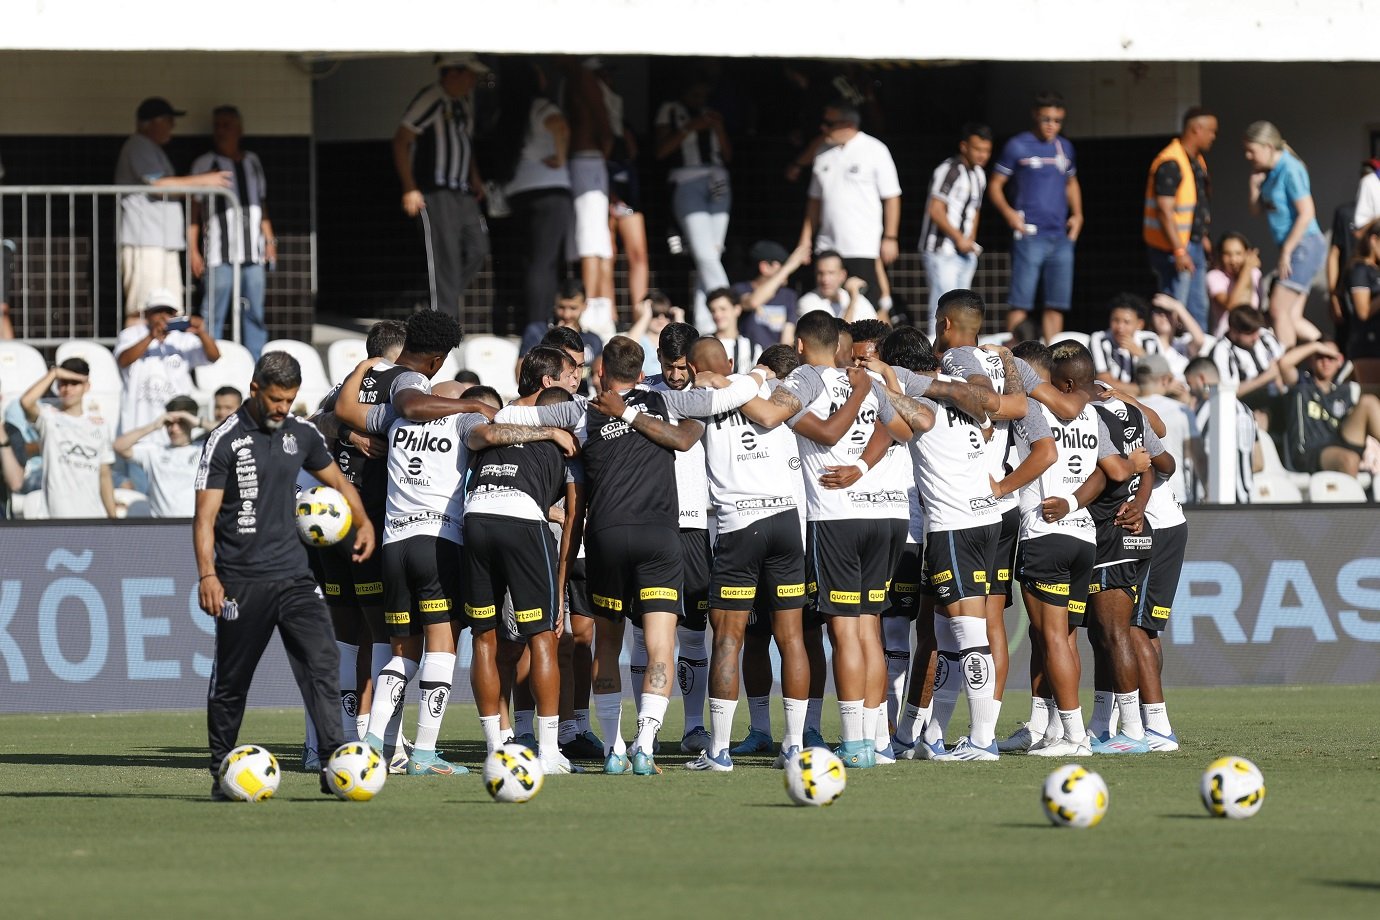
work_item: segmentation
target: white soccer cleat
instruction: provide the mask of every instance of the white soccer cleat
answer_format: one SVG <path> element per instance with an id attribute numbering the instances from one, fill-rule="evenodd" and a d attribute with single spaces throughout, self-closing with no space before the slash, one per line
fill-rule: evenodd
<path id="1" fill-rule="evenodd" d="M 1091 756 L 1091 747 L 1086 735 L 1082 742 L 1075 742 L 1066 738 L 1061 738 L 1037 749 L 1033 748 L 1026 752 L 1029 756 L 1055 757 Z"/>
<path id="2" fill-rule="evenodd" d="M 997 748 L 1000 753 L 1015 753 L 1029 751 L 1037 741 L 1031 734 L 1028 723 L 1021 723 L 1018 729 L 1005 739 L 998 741 Z"/>
<path id="3" fill-rule="evenodd" d="M 933 760 L 944 762 L 992 762 L 1000 759 L 995 740 L 988 747 L 974 745 L 968 736 L 962 736 L 954 748 L 945 753 L 936 755 Z"/>
<path id="4" fill-rule="evenodd" d="M 1175 752 L 1181 748 L 1176 734 L 1172 732 L 1167 735 L 1146 728 L 1144 737 L 1152 752 Z"/>
<path id="5" fill-rule="evenodd" d="M 569 774 L 579 772 L 584 772 L 581 768 L 577 767 L 566 757 L 558 751 L 554 756 L 548 756 L 538 757 L 544 775 L 561 774 Z"/>

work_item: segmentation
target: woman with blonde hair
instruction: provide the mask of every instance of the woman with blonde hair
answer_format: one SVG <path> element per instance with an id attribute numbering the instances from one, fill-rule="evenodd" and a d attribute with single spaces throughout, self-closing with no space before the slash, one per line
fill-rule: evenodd
<path id="1" fill-rule="evenodd" d="M 1326 258 L 1327 245 L 1316 219 L 1316 210 L 1306 166 L 1284 140 L 1278 128 L 1268 121 L 1257 121 L 1247 127 L 1244 139 L 1245 158 L 1252 168 L 1250 183 L 1250 209 L 1256 215 L 1265 214 L 1272 234 L 1280 249 L 1276 282 L 1270 294 L 1268 310 L 1277 337 L 1285 348 L 1293 347 L 1300 338 L 1311 341 L 1321 338 L 1319 330 L 1303 316 L 1311 281 L 1321 268 Z"/>

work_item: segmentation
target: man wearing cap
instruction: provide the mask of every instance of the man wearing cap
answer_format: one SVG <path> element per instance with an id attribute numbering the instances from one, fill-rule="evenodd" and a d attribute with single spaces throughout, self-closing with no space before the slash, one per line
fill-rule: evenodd
<path id="1" fill-rule="evenodd" d="M 184 292 L 178 255 L 187 248 L 181 199 L 138 194 L 122 196 L 119 241 L 126 325 L 134 325 L 151 292 L 156 289 L 169 289 L 180 304 Z M 136 115 L 136 130 L 122 146 L 115 169 L 114 182 L 118 185 L 144 185 L 157 187 L 202 186 L 229 187 L 232 173 L 218 171 L 179 177 L 163 149 L 171 138 L 176 118 L 186 114 L 161 97 L 151 97 L 140 103 Z"/>
<path id="2" fill-rule="evenodd" d="M 739 321 L 740 332 L 762 350 L 777 344 L 793 344 L 797 312 L 797 295 L 788 285 L 791 275 L 809 260 L 810 253 L 808 247 L 799 247 L 789 254 L 784 246 L 774 240 L 759 240 L 749 249 L 749 260 L 758 272 L 753 280 L 734 284 L 731 289 L 743 311 Z"/>
<path id="3" fill-rule="evenodd" d="M 197 401 L 189 396 L 177 396 L 167 402 L 164 413 L 146 425 L 126 432 L 114 441 L 114 450 L 117 455 L 141 468 L 148 478 L 148 491 L 151 516 L 161 518 L 192 518 L 195 510 L 195 480 L 202 445 L 191 441 L 192 432 L 199 424 Z M 148 436 L 159 430 L 166 432 L 166 441 Z"/>
<path id="4" fill-rule="evenodd" d="M 194 387 L 191 371 L 196 367 L 213 363 L 221 357 L 216 342 L 206 329 L 200 316 L 182 320 L 181 300 L 168 290 L 161 289 L 153 292 L 144 311 L 143 320 L 123 330 L 117 340 L 114 355 L 121 372 L 124 388 L 121 407 L 120 430 L 125 433 L 144 427 L 164 414 L 168 401 L 177 396 L 190 395 Z"/>
<path id="5" fill-rule="evenodd" d="M 477 275 L 489 250 L 487 231 L 478 205 L 484 191 L 472 149 L 474 110 L 472 94 L 480 76 L 491 72 L 472 52 L 437 56 L 438 81 L 422 89 L 407 107 L 393 140 L 393 160 L 403 188 L 402 208 L 409 217 L 421 217 L 427 254 L 432 309 L 441 309 L 459 320 L 461 296 Z"/>

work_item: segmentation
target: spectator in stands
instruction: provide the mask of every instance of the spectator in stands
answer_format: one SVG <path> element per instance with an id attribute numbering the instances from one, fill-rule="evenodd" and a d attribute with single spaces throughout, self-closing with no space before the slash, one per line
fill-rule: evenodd
<path id="1" fill-rule="evenodd" d="M 549 319 L 530 323 L 524 331 L 515 376 L 520 376 L 522 358 L 538 344 L 555 344 L 573 351 L 572 357 L 577 359 L 578 369 L 587 390 L 594 375 L 595 364 L 602 353 L 603 342 L 598 335 L 583 329 L 580 321 L 587 305 L 583 285 L 576 279 L 570 278 L 562 283 L 554 298 L 555 308 Z M 551 342 L 552 332 L 556 332 L 556 340 Z"/>
<path id="2" fill-rule="evenodd" d="M 1264 468 L 1263 452 L 1258 443 L 1260 434 L 1253 412 L 1242 402 L 1236 400 L 1237 456 L 1235 462 L 1235 501 L 1241 504 L 1250 503 L 1255 474 Z M 1221 382 L 1218 368 L 1209 357 L 1202 357 L 1191 360 L 1185 374 L 1194 403 L 1199 432 L 1205 445 L 1209 443 L 1211 416 L 1210 393 L 1209 388 Z M 1202 469 L 1201 478 L 1207 480 L 1207 469 Z"/>
<path id="3" fill-rule="evenodd" d="M 1089 349 L 1093 355 L 1096 378 L 1111 385 L 1128 389 L 1135 395 L 1135 369 L 1137 360 L 1148 354 L 1159 353 L 1162 345 L 1155 333 L 1145 328 L 1149 309 L 1144 300 L 1134 294 L 1122 293 L 1114 297 L 1108 307 L 1108 329 L 1091 333 Z"/>
<path id="4" fill-rule="evenodd" d="M 122 197 L 119 245 L 126 325 L 134 325 L 153 290 L 169 290 L 180 304 L 184 298 L 180 261 L 187 242 L 180 199 L 133 194 Z M 143 185 L 166 188 L 193 186 L 231 187 L 233 174 L 224 170 L 178 177 L 164 149 L 172 137 L 176 118 L 187 114 L 174 109 L 166 99 L 153 97 L 141 101 L 136 113 L 136 131 L 123 143 L 114 172 L 116 185 Z"/>
<path id="5" fill-rule="evenodd" d="M 879 315 L 863 293 L 867 283 L 857 276 L 849 276 L 843 259 L 837 252 L 827 251 L 817 255 L 814 260 L 815 264 L 816 288 L 798 298 L 797 316 L 816 310 L 826 310 L 845 323 L 850 323 L 863 319 L 876 319 Z"/>
<path id="6" fill-rule="evenodd" d="M 1211 334 L 1219 338 L 1225 334 L 1227 327 L 1227 317 L 1230 311 L 1241 306 L 1260 308 L 1261 265 L 1259 252 L 1243 234 L 1233 231 L 1221 236 L 1216 248 L 1216 266 L 1208 272 L 1206 280 L 1211 309 Z"/>
<path id="7" fill-rule="evenodd" d="M 796 292 L 788 286 L 791 276 L 811 259 L 808 247 L 798 247 L 790 253 L 780 244 L 771 240 L 759 240 L 749 249 L 749 258 L 757 273 L 753 279 L 735 284 L 730 288 L 742 309 L 739 330 L 761 349 L 776 344 L 793 343 L 798 303 Z"/>
<path id="8" fill-rule="evenodd" d="M 579 57 L 567 56 L 561 62 L 562 85 L 560 95 L 570 130 L 570 150 L 569 169 L 574 210 L 574 240 L 587 297 L 582 325 L 606 341 L 617 332 L 610 215 L 609 176 L 607 161 L 613 146 L 612 130 L 601 83 L 592 70 Z"/>
<path id="9" fill-rule="evenodd" d="M 584 63 L 598 78 L 612 137 L 612 151 L 607 160 L 609 178 L 610 216 L 613 258 L 604 263 L 607 274 L 605 289 L 614 291 L 613 271 L 620 237 L 625 255 L 629 303 L 639 305 L 648 295 L 650 279 L 649 258 L 645 221 L 642 211 L 637 163 L 639 146 L 633 133 L 624 120 L 625 103 L 615 87 L 615 74 L 606 60 L 591 58 Z"/>
<path id="10" fill-rule="evenodd" d="M 1316 219 L 1316 210 L 1306 166 L 1283 138 L 1278 128 L 1268 121 L 1257 121 L 1247 127 L 1244 141 L 1245 157 L 1252 170 L 1249 187 L 1249 203 L 1252 214 L 1265 214 L 1274 240 L 1280 248 L 1276 282 L 1270 293 L 1268 312 L 1279 342 L 1287 349 L 1300 340 L 1311 341 L 1321 338 L 1321 333 L 1303 314 L 1312 280 L 1324 265 L 1327 245 Z"/>
<path id="11" fill-rule="evenodd" d="M 1345 291 L 1344 312 L 1347 317 L 1348 338 L 1345 353 L 1354 366 L 1356 380 L 1367 392 L 1380 393 L 1380 219 L 1372 221 L 1363 228 L 1356 244 L 1356 253 L 1346 271 L 1344 281 Z"/>
<path id="12" fill-rule="evenodd" d="M 1176 472 L 1168 481 L 1175 498 L 1181 503 L 1196 499 L 1195 481 L 1206 465 L 1196 416 L 1187 401 L 1190 397 L 1185 384 L 1173 373 L 1164 353 L 1145 354 L 1136 364 L 1135 379 L 1140 403 L 1152 409 L 1165 424 L 1166 433 L 1161 439 L 1176 462 Z"/>
<path id="13" fill-rule="evenodd" d="M 938 298 L 949 290 L 971 288 L 981 248 L 976 242 L 981 208 L 987 185 L 985 167 L 992 153 L 992 131 L 985 124 L 967 123 L 961 130 L 957 153 L 941 163 L 933 172 L 921 231 L 920 248 L 925 267 L 929 293 L 929 313 L 926 333 L 931 340 L 935 337 Z"/>
<path id="14" fill-rule="evenodd" d="M 1181 385 L 1184 371 L 1189 360 L 1201 353 L 1206 343 L 1206 338 L 1200 326 L 1184 304 L 1164 293 L 1157 293 L 1152 299 L 1150 317 L 1151 330 L 1159 340 L 1159 353 L 1165 357 L 1176 381 Z"/>
<path id="15" fill-rule="evenodd" d="M 893 159 L 885 143 L 861 131 L 861 114 L 855 105 L 841 101 L 825 107 L 820 130 L 829 146 L 815 156 L 804 218 L 798 245 L 817 253 L 834 252 L 841 256 L 846 273 L 866 281 L 868 290 L 878 297 L 876 313 L 884 320 L 891 306 L 885 270 L 898 256 L 902 191 Z"/>
<path id="16" fill-rule="evenodd" d="M 543 323 L 548 315 L 564 271 L 567 242 L 573 233 L 574 219 L 568 163 L 570 129 L 560 109 L 546 96 L 546 75 L 535 61 L 518 60 L 505 67 L 502 77 L 499 121 L 495 129 L 496 165 L 495 178 L 504 185 L 504 192 L 523 237 L 522 267 L 526 313 L 529 323 Z"/>
<path id="17" fill-rule="evenodd" d="M 473 371 L 461 369 L 455 375 L 455 382 L 469 386 L 474 385 L 482 385 L 481 378 Z"/>
<path id="18" fill-rule="evenodd" d="M 1193 106 L 1184 113 L 1180 135 L 1154 157 L 1146 185 L 1142 234 L 1148 249 L 1151 268 L 1157 277 L 1160 291 L 1183 303 L 1200 327 L 1208 322 L 1208 304 L 1206 280 L 1210 217 L 1210 181 L 1204 154 L 1210 150 L 1218 130 L 1218 118 L 1201 107 Z"/>
<path id="19" fill-rule="evenodd" d="M 219 388 L 214 392 L 212 405 L 214 426 L 217 426 L 239 409 L 243 399 L 242 393 L 233 386 L 226 385 Z"/>
<path id="20" fill-rule="evenodd" d="M 479 207 L 484 188 L 473 152 L 474 110 L 472 94 L 480 77 L 492 72 L 472 52 L 437 56 L 438 81 L 420 90 L 403 115 L 392 142 L 393 161 L 403 189 L 402 208 L 409 217 L 420 217 L 425 238 L 433 310 L 441 309 L 459 320 L 462 296 L 478 274 L 489 251 L 488 233 Z"/>
<path id="21" fill-rule="evenodd" d="M 1352 220 L 1355 236 L 1359 239 L 1364 229 L 1373 222 L 1380 219 L 1380 158 L 1372 158 L 1362 163 L 1362 174 L 1358 187 Z"/>
<path id="22" fill-rule="evenodd" d="M 219 361 L 220 352 L 215 340 L 206 329 L 200 316 L 180 320 L 182 313 L 179 299 L 170 291 L 160 289 L 153 292 L 145 309 L 143 321 L 122 331 L 117 340 L 114 355 L 121 372 L 124 387 L 121 407 L 120 432 L 128 432 L 146 425 L 162 415 L 169 400 L 176 396 L 190 395 L 194 387 L 192 369 Z"/>
<path id="23" fill-rule="evenodd" d="M 1009 140 L 995 163 L 989 196 L 1014 234 L 1007 328 L 1014 330 L 1034 308 L 1036 289 L 1043 287 L 1044 310 L 1041 319 L 1044 341 L 1052 341 L 1064 327 L 1064 314 L 1070 309 L 1074 267 L 1074 248 L 1083 228 L 1083 205 L 1073 145 L 1060 136 L 1066 115 L 1064 99 L 1057 93 L 1045 92 L 1036 96 L 1032 113 L 1035 130 L 1022 132 Z M 1014 207 L 1007 198 L 1006 185 L 1013 178 L 1017 186 Z"/>
<path id="24" fill-rule="evenodd" d="M 734 368 L 734 373 L 747 373 L 756 364 L 756 360 L 762 349 L 740 332 L 739 321 L 743 310 L 729 288 L 719 288 L 707 294 L 708 305 L 716 328 L 714 334 L 724 346 L 727 355 Z"/>
<path id="25" fill-rule="evenodd" d="M 708 291 L 727 286 L 729 281 L 721 261 L 729 223 L 732 197 L 727 165 L 732 160 L 732 148 L 721 114 L 707 105 L 713 85 L 701 72 L 688 75 L 679 99 L 662 103 L 655 116 L 657 160 L 666 161 L 669 168 L 668 178 L 673 187 L 672 209 L 694 260 L 697 284 L 693 312 L 693 324 L 704 334 L 714 330 L 705 297 Z"/>
<path id="26" fill-rule="evenodd" d="M 197 402 L 189 396 L 177 396 L 168 402 L 164 414 L 145 425 L 122 434 L 114 443 L 114 451 L 121 457 L 132 462 L 144 471 L 149 485 L 148 492 L 151 516 L 162 518 L 192 518 L 195 510 L 195 475 L 203 445 L 192 442 L 192 432 L 199 424 Z M 160 430 L 166 432 L 166 439 L 148 437 Z"/>
<path id="27" fill-rule="evenodd" d="M 242 225 L 232 225 L 229 212 L 220 199 L 194 200 L 188 239 L 192 274 L 198 278 L 207 276 L 202 311 L 212 337 L 221 340 L 230 321 L 233 286 L 233 254 L 237 252 L 241 260 L 240 295 L 245 308 L 240 311 L 240 341 L 256 361 L 268 339 L 264 312 L 265 266 L 277 262 L 277 241 L 268 215 L 265 173 L 257 155 L 240 147 L 244 124 L 238 108 L 224 104 L 213 110 L 213 150 L 198 157 L 192 166 L 193 173 L 225 172 L 233 176 L 233 188 L 242 209 Z"/>
<path id="28" fill-rule="evenodd" d="M 1338 471 L 1355 477 L 1359 471 L 1368 437 L 1380 438 L 1380 399 L 1370 394 L 1363 394 L 1358 383 L 1338 381 L 1345 359 L 1335 343 L 1324 340 L 1293 348 L 1279 361 L 1282 381 L 1289 387 L 1284 462 L 1298 472 Z"/>
<path id="29" fill-rule="evenodd" d="M 1259 310 L 1243 306 L 1232 310 L 1228 315 L 1228 328 L 1225 336 L 1217 341 L 1205 355 L 1216 367 L 1222 378 L 1236 381 L 1238 385 L 1237 396 L 1242 400 L 1259 390 L 1262 396 L 1267 388 L 1279 383 L 1278 359 L 1284 354 L 1284 349 L 1274 334 L 1265 325 L 1265 317 Z"/>
<path id="30" fill-rule="evenodd" d="M 635 306 L 634 322 L 627 335 L 642 346 L 644 354 L 643 372 L 647 377 L 661 373 L 661 367 L 656 352 L 661 330 L 672 322 L 684 322 L 684 310 L 673 305 L 670 298 L 662 291 L 653 289 L 643 301 Z"/>
<path id="31" fill-rule="evenodd" d="M 0 425 L 0 520 L 7 519 L 9 515 L 11 496 L 16 496 L 23 490 L 25 475 L 26 453 L 26 444 L 23 432 L 17 427 L 6 422 Z"/>
<path id="32" fill-rule="evenodd" d="M 43 474 L 42 485 L 48 518 L 116 518 L 112 464 L 115 458 L 106 424 L 85 413 L 83 399 L 90 389 L 89 366 L 83 359 L 70 358 L 50 370 L 21 396 L 20 402 L 27 419 L 35 424 L 42 441 Z M 57 405 L 39 402 L 56 385 Z"/>

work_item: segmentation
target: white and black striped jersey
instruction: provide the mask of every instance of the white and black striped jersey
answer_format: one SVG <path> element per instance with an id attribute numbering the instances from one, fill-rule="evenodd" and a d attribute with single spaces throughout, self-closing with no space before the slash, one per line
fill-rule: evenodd
<path id="1" fill-rule="evenodd" d="M 1089 349 L 1093 357 L 1095 373 L 1099 375 L 1106 373 L 1112 375 L 1113 379 L 1122 382 L 1133 382 L 1135 378 L 1135 367 L 1139 358 L 1128 350 L 1118 345 L 1112 334 L 1107 330 L 1099 330 L 1090 336 Z M 1145 354 L 1163 354 L 1164 350 L 1157 335 L 1149 330 L 1141 330 L 1135 333 L 1135 342 Z"/>
<path id="2" fill-rule="evenodd" d="M 415 423 L 399 418 L 388 431 L 387 494 L 383 540 L 385 544 L 419 535 L 443 538 L 463 545 L 463 517 L 465 509 L 465 480 L 470 458 L 466 440 L 473 429 L 488 423 L 482 414 L 462 413 L 427 422 Z"/>
<path id="3" fill-rule="evenodd" d="M 677 182 L 722 170 L 725 165 L 716 133 L 711 129 L 689 133 L 668 160 L 672 181 Z M 663 104 L 657 111 L 654 122 L 658 127 L 667 126 L 677 133 L 696 117 L 680 101 L 671 101 Z"/>
<path id="4" fill-rule="evenodd" d="M 943 202 L 946 209 L 948 224 L 964 235 L 968 235 L 980 211 L 987 184 L 986 174 L 981 166 L 967 166 L 959 155 L 947 159 L 935 169 L 930 183 L 929 197 Z M 957 254 L 953 240 L 941 230 L 930 217 L 927 203 L 920 236 L 920 252 Z"/>
<path id="5" fill-rule="evenodd" d="M 1152 459 L 1165 451 L 1164 445 L 1146 423 L 1141 410 L 1112 396 L 1090 403 L 1096 410 L 1101 425 L 1100 436 L 1107 439 L 1116 453 L 1124 457 L 1143 446 Z M 1087 506 L 1094 521 L 1100 524 L 1115 517 L 1124 503 L 1139 491 L 1142 474 L 1134 474 L 1127 481 L 1119 483 L 1110 482 L 1101 494 Z"/>
<path id="6" fill-rule="evenodd" d="M 1237 446 L 1236 469 L 1236 500 L 1238 504 L 1250 503 L 1254 480 L 1253 455 L 1256 440 L 1260 435 L 1252 411 L 1238 400 L 1236 404 Z M 1204 442 L 1208 440 L 1211 417 L 1211 404 L 1206 402 L 1198 410 L 1197 419 Z"/>
<path id="7" fill-rule="evenodd" d="M 438 189 L 468 190 L 472 149 L 472 103 L 468 98 L 456 99 L 447 94 L 437 82 L 421 90 L 408 105 L 400 124 L 416 135 L 413 157 L 413 176 L 422 191 Z"/>
<path id="8" fill-rule="evenodd" d="M 1028 397 L 1026 418 L 1012 422 L 1016 448 L 1021 462 L 1027 458 L 1034 443 L 1045 438 L 1053 439 L 1058 458 L 1044 473 L 1019 490 L 1021 513 L 1020 539 L 1031 539 L 1052 534 L 1063 534 L 1091 543 L 1096 543 L 1095 525 L 1087 508 L 1080 508 L 1054 523 L 1045 522 L 1042 510 L 1043 499 L 1055 497 L 1066 499 L 1072 509 L 1074 494 L 1093 472 L 1100 458 L 1115 453 L 1113 446 L 1101 440 L 1099 423 L 1095 410 L 1089 405 L 1075 418 L 1067 422 L 1060 419 L 1046 406 Z"/>
<path id="9" fill-rule="evenodd" d="M 211 196 L 205 203 L 204 233 L 203 240 L 205 261 L 209 267 L 233 263 L 237 251 L 242 264 L 258 264 L 265 260 L 266 241 L 262 231 L 262 221 L 267 215 L 267 186 L 261 162 L 254 152 L 245 152 L 238 160 L 209 151 L 196 159 L 191 168 L 192 176 L 217 170 L 231 172 L 234 177 L 233 189 L 241 206 L 240 221 L 236 223 L 230 210 L 226 208 L 219 196 Z"/>
<path id="10" fill-rule="evenodd" d="M 935 426 L 913 439 L 910 445 L 914 476 L 925 511 L 927 533 L 962 530 L 998 523 L 1002 511 L 991 489 L 991 466 L 982 430 L 977 421 L 952 405 L 937 402 L 924 396 L 930 379 L 921 374 L 900 380 L 907 394 L 934 412 Z M 963 378 L 940 374 L 933 379 L 961 382 Z"/>
<path id="11" fill-rule="evenodd" d="M 715 512 L 715 524 L 719 535 L 741 530 L 755 520 L 790 510 L 801 512 L 803 485 L 797 438 L 785 424 L 768 430 L 746 418 L 740 408 L 706 418 L 703 442 L 711 504 Z M 766 400 L 782 382 L 773 380 L 759 389 L 758 395 Z"/>
<path id="12" fill-rule="evenodd" d="M 974 346 L 961 346 L 947 349 L 942 356 L 942 368 L 944 373 L 965 381 L 974 376 L 985 374 L 991 381 L 996 393 L 1005 394 L 1005 371 L 1000 355 Z M 1006 458 L 1011 445 L 1010 421 L 994 420 L 992 435 L 986 446 L 990 474 L 997 480 L 1003 479 L 1007 471 Z M 1017 357 L 1015 361 L 1026 393 L 1031 392 L 1042 381 L 1038 374 L 1025 362 Z M 1001 514 L 1019 506 L 1018 496 L 1010 495 L 997 500 Z"/>
<path id="13" fill-rule="evenodd" d="M 1229 379 L 1239 383 L 1250 380 L 1266 372 L 1284 353 L 1283 347 L 1270 329 L 1261 329 L 1255 345 L 1249 349 L 1238 346 L 1226 337 L 1217 340 L 1205 353 L 1215 364 L 1223 381 Z M 1271 383 L 1270 388 L 1274 392 L 1278 388 Z"/>
<path id="14" fill-rule="evenodd" d="M 805 484 L 808 521 L 854 520 L 881 516 L 883 508 L 891 504 L 908 502 L 904 492 L 896 495 L 877 468 L 870 470 L 848 489 L 827 489 L 818 482 L 828 466 L 850 466 L 861 458 L 878 422 L 886 423 L 896 414 L 881 388 L 873 381 L 872 390 L 863 400 L 857 415 L 842 438 L 833 446 L 822 445 L 802 435 L 796 437 Z M 843 406 L 853 391 L 845 372 L 839 368 L 802 365 L 790 374 L 783 384 L 799 399 L 802 409 L 787 422 L 792 428 L 808 413 L 825 420 Z"/>
<path id="15" fill-rule="evenodd" d="M 675 453 L 675 475 L 679 509 L 679 526 L 684 529 L 706 529 L 709 500 L 709 488 L 705 470 L 706 464 L 705 450 L 702 442 L 696 442 L 689 451 Z M 643 381 L 646 388 L 663 393 L 674 390 L 665 382 L 664 375 L 656 375 Z M 669 406 L 672 420 L 682 418 L 673 406 Z"/>

